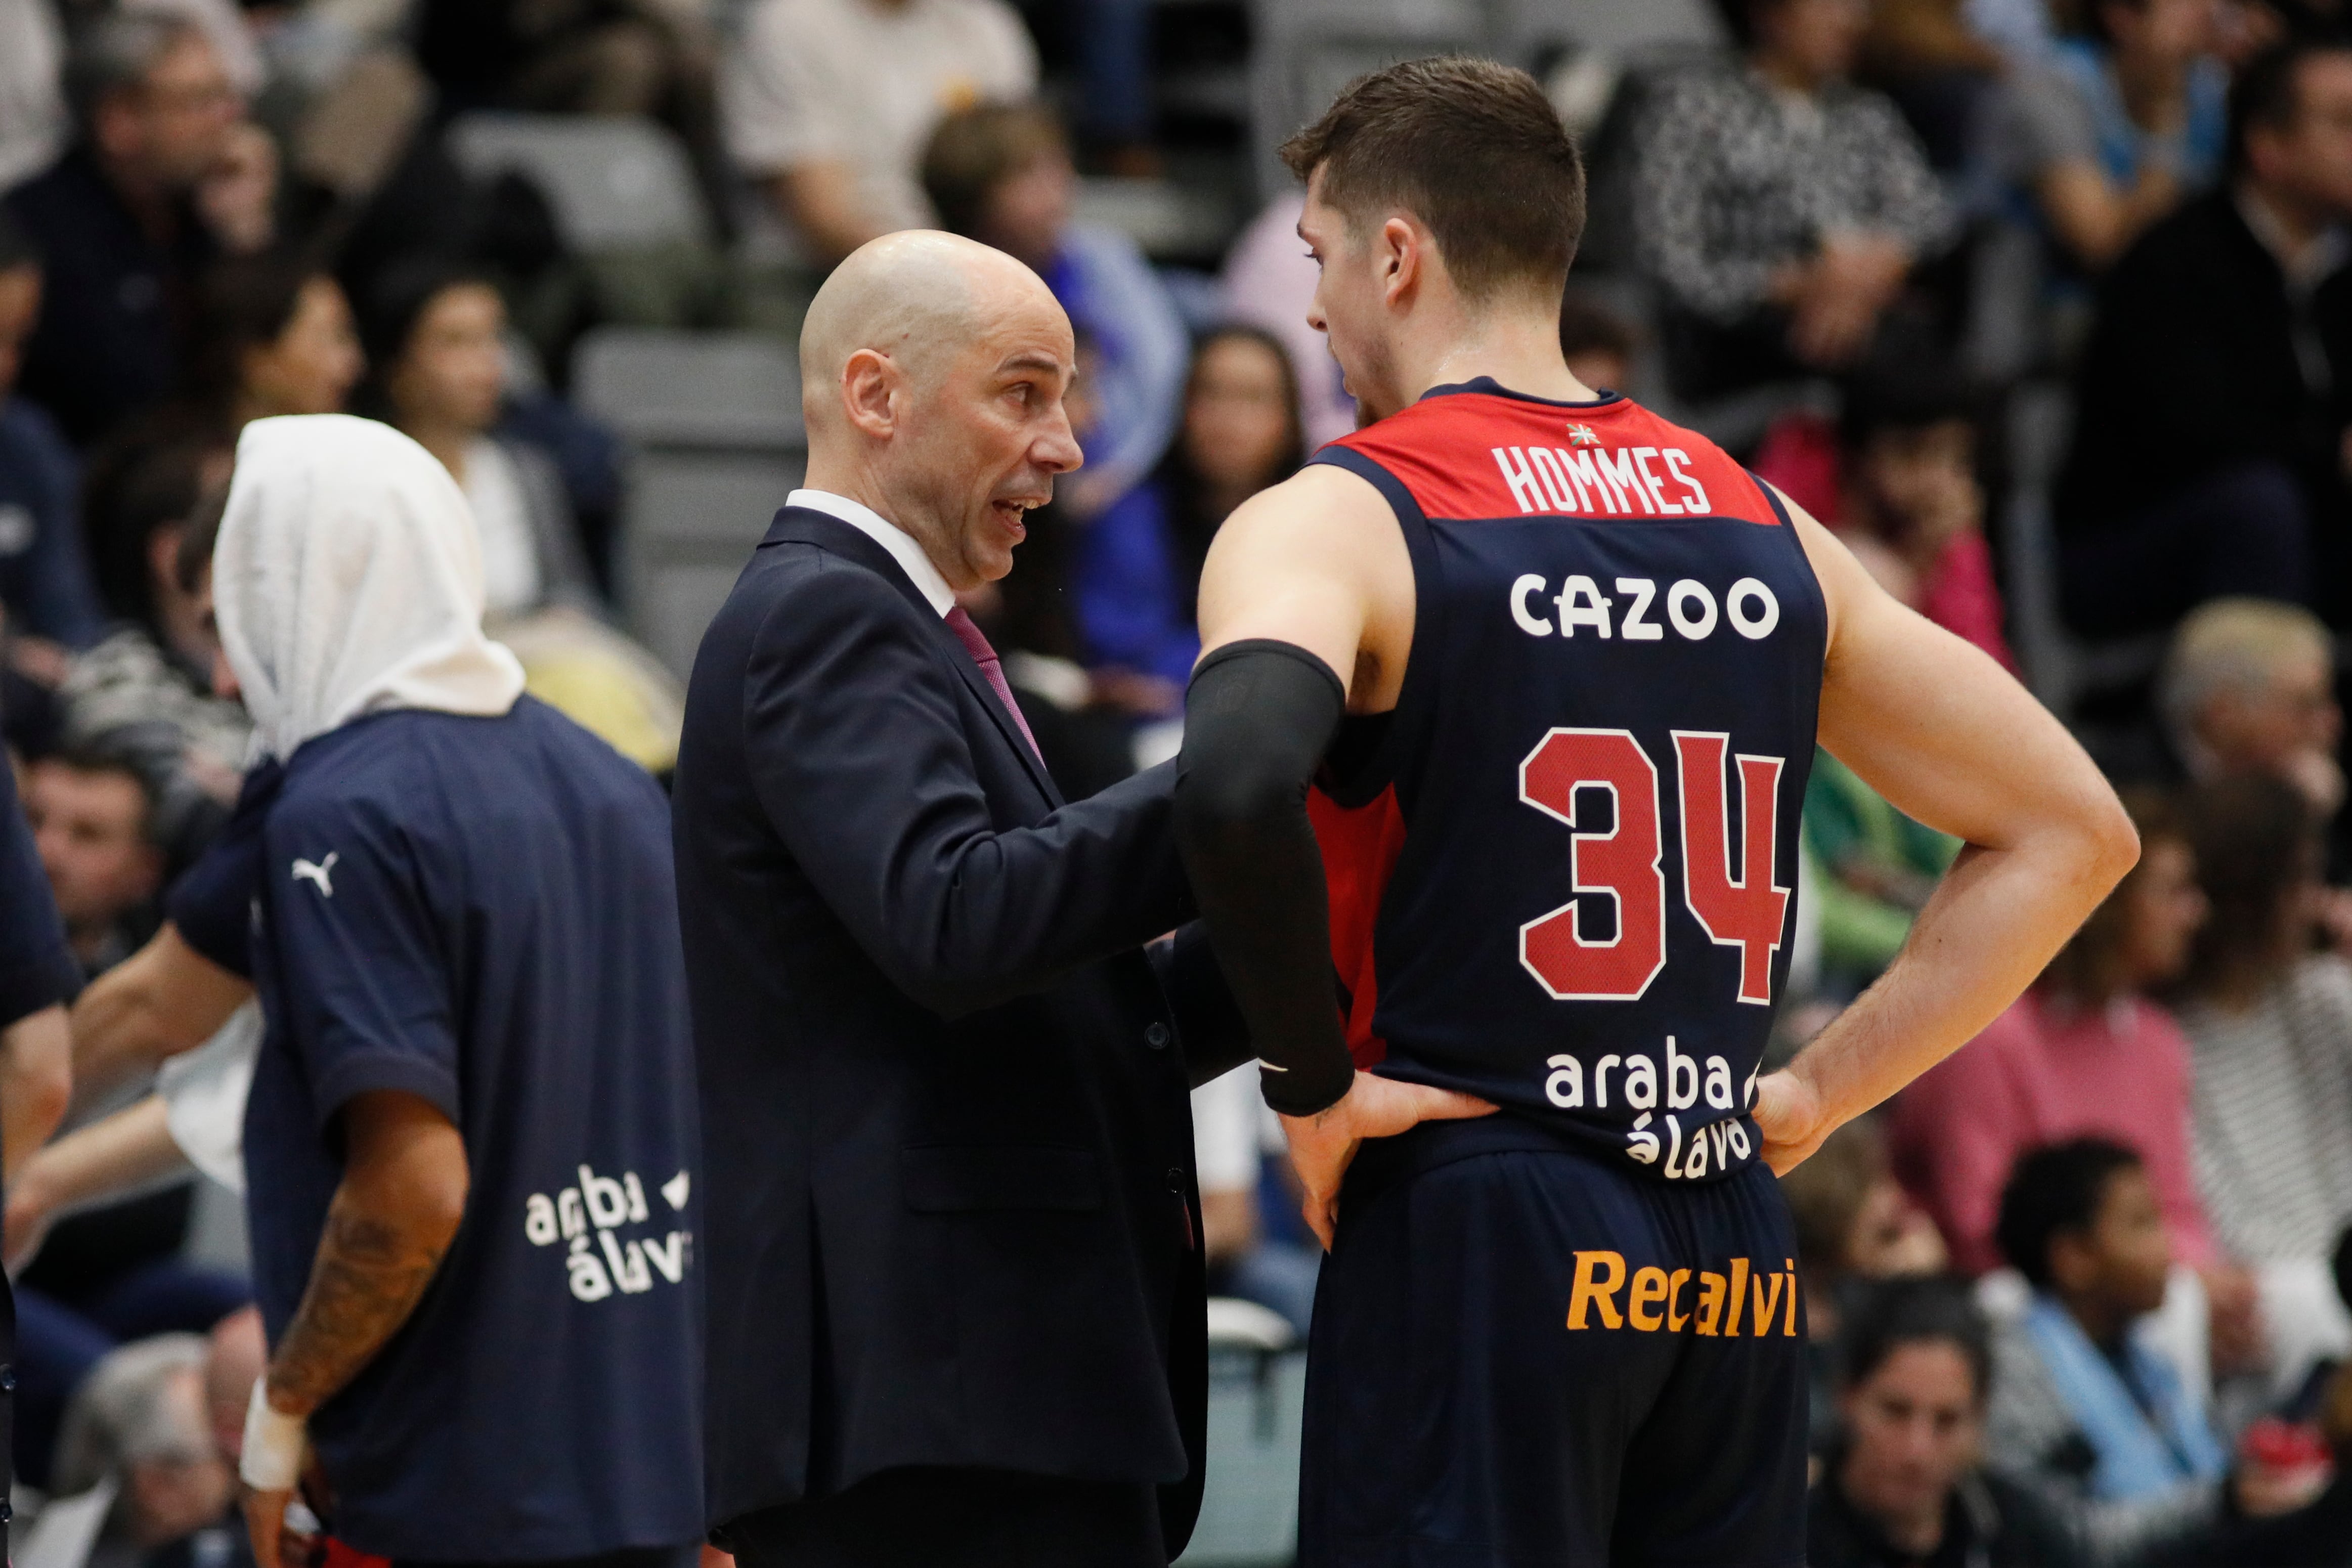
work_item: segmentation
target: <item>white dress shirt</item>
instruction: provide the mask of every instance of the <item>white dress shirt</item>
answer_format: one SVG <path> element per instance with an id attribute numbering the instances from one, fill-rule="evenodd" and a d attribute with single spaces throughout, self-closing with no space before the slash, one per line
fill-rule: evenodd
<path id="1" fill-rule="evenodd" d="M 937 613 L 943 617 L 955 606 L 954 594 L 918 542 L 909 534 L 860 502 L 828 491 L 803 489 L 791 492 L 785 504 L 820 511 L 859 529 L 889 552 Z"/>

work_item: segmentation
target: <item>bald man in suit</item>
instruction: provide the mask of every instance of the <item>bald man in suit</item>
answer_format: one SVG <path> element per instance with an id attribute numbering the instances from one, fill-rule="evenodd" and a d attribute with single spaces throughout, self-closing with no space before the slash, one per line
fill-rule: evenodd
<path id="1" fill-rule="evenodd" d="M 1032 510 L 1082 460 L 1063 402 L 1076 366 L 1070 324 L 1037 277 L 1008 256 L 946 235 L 909 232 L 870 243 L 835 271 L 813 305 L 801 346 L 811 464 L 706 637 L 694 671 L 676 794 L 677 867 L 704 1107 L 709 1224 L 708 1510 L 717 1536 L 751 1568 L 923 1563 L 929 1568 L 1161 1568 L 1186 1541 L 1198 1504 L 1206 1381 L 1202 1263 L 1187 1089 L 1247 1056 L 1238 1021 L 1196 928 L 1144 952 L 1192 912 L 1171 829 L 1171 766 L 1068 804 L 1041 760 L 992 651 L 955 598 L 1008 573 Z"/>

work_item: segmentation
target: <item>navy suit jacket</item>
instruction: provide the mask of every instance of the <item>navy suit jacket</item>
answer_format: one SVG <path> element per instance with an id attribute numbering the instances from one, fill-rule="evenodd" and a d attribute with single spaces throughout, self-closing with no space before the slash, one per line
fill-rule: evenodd
<path id="1" fill-rule="evenodd" d="M 1206 1346 L 1186 1058 L 1203 1075 L 1247 1055 L 1196 927 L 1149 961 L 1139 946 L 1188 918 L 1190 899 L 1171 836 L 1172 766 L 1067 805 L 961 643 L 885 550 L 850 524 L 805 509 L 780 513 L 705 638 L 691 679 L 675 804 L 677 877 L 703 1101 L 709 1310 L 708 1491 L 715 1526 L 767 1506 L 827 1495 L 896 1466 L 974 1466 L 1047 1476 L 1157 1483 L 1172 1556 L 1199 1506 Z"/>

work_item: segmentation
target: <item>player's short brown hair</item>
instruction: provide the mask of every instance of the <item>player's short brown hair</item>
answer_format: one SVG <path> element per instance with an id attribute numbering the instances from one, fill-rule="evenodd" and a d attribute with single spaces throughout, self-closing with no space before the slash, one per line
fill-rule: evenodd
<path id="1" fill-rule="evenodd" d="M 1576 144 L 1536 80 L 1524 71 L 1471 57 L 1441 57 L 1396 64 L 1352 81 L 1318 120 L 1289 139 L 1280 151 L 1286 166 L 1303 181 L 1322 169 L 1320 198 L 1355 224 L 1400 206 L 1422 220 L 1434 236 L 1451 279 L 1466 298 L 1479 301 L 1513 284 L 1556 296 L 1573 258 L 1586 220 L 1586 177 Z"/>

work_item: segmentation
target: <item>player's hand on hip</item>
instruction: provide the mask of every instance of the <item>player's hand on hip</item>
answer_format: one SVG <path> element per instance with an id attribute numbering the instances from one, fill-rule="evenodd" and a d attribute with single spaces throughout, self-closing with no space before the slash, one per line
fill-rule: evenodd
<path id="1" fill-rule="evenodd" d="M 1796 1073 L 1785 1068 L 1759 1079 L 1751 1114 L 1762 1137 L 1761 1156 L 1776 1175 L 1783 1175 L 1814 1153 L 1835 1128 L 1812 1084 Z"/>
<path id="2" fill-rule="evenodd" d="M 1499 1109 L 1492 1103 L 1462 1093 L 1394 1080 L 1359 1070 L 1345 1096 L 1326 1110 L 1310 1117 L 1280 1116 L 1293 1163 L 1304 1188 L 1303 1216 L 1325 1249 L 1329 1250 L 1335 1239 L 1339 1195 L 1346 1171 L 1362 1140 L 1397 1135 L 1425 1121 L 1475 1118 L 1490 1114 Z"/>

